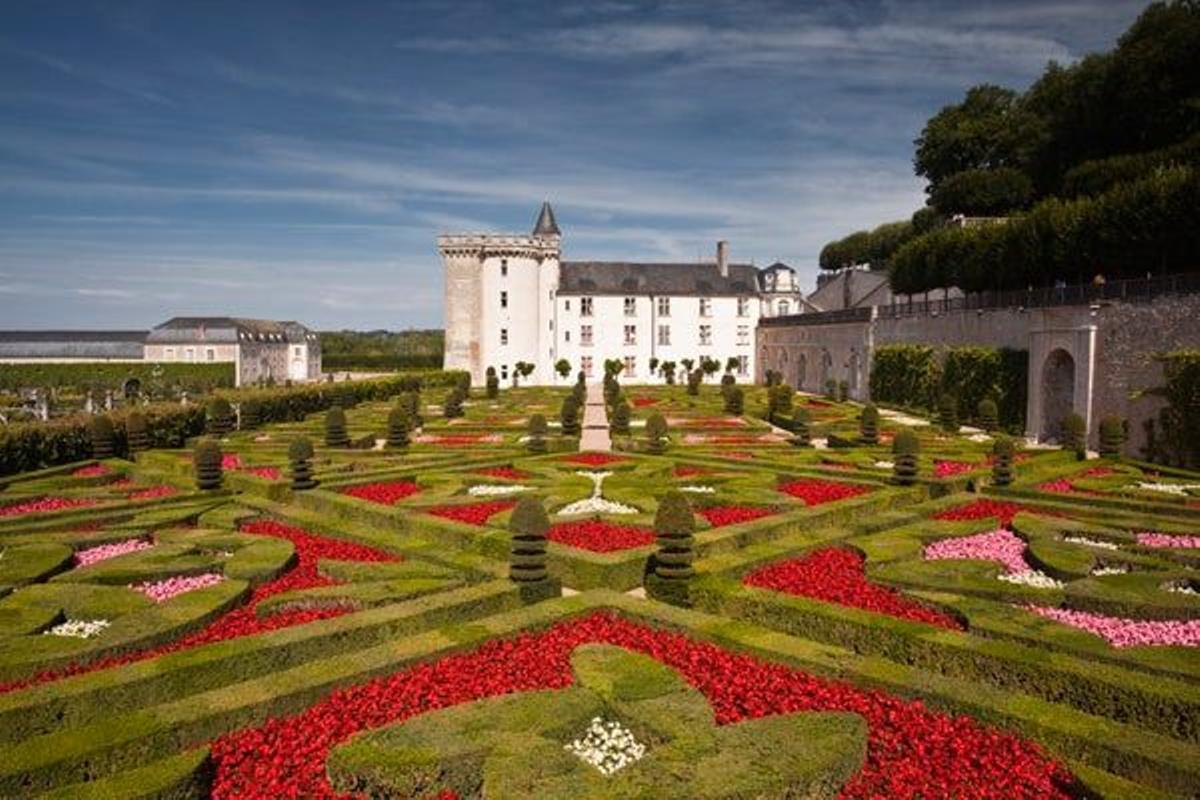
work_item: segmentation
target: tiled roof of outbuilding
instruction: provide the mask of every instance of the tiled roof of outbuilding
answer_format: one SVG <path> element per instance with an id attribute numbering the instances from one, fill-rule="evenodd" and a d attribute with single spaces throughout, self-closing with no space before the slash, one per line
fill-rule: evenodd
<path id="1" fill-rule="evenodd" d="M 730 264 L 728 276 L 721 276 L 716 263 L 658 263 L 579 261 L 566 261 L 561 264 L 558 294 L 586 294 L 731 296 L 756 294 L 759 290 L 758 269 L 751 264 Z"/>

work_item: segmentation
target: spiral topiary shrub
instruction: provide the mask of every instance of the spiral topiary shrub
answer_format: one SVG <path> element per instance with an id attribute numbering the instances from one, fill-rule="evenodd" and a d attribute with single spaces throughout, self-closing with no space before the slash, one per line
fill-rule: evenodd
<path id="1" fill-rule="evenodd" d="M 534 453 L 545 453 L 547 449 L 546 438 L 548 428 L 547 421 L 543 415 L 539 414 L 535 414 L 529 417 L 528 426 L 528 437 L 526 441 L 526 447 L 529 452 Z"/>
<path id="2" fill-rule="evenodd" d="M 126 418 L 125 424 L 126 430 L 127 449 L 131 455 L 150 449 L 151 443 L 148 432 L 147 420 L 140 412 L 132 412 Z"/>
<path id="3" fill-rule="evenodd" d="M 843 380 L 838 383 L 838 398 L 839 402 L 846 402 L 849 397 L 849 385 L 848 381 Z"/>
<path id="4" fill-rule="evenodd" d="M 622 399 L 617 402 L 613 409 L 612 418 L 610 422 L 610 428 L 612 433 L 618 435 L 626 436 L 630 435 L 630 431 L 631 416 L 632 412 L 629 403 Z"/>
<path id="5" fill-rule="evenodd" d="M 310 440 L 304 436 L 293 441 L 289 446 L 288 452 L 291 487 L 293 491 L 301 491 L 316 488 L 317 482 L 313 476 L 312 460 L 314 453 L 313 447 Z"/>
<path id="6" fill-rule="evenodd" d="M 248 399 L 239 404 L 239 429 L 244 430 L 251 430 L 260 426 L 262 421 L 262 409 L 260 403 L 253 399 Z"/>
<path id="7" fill-rule="evenodd" d="M 1084 460 L 1086 456 L 1087 433 L 1086 424 L 1082 416 L 1076 413 L 1070 413 L 1064 419 L 1063 424 L 1064 440 L 1063 445 L 1066 450 L 1075 454 L 1077 460 Z"/>
<path id="8" fill-rule="evenodd" d="M 648 417 L 646 427 L 647 447 L 648 451 L 654 454 L 661 454 L 665 452 L 669 441 L 669 429 L 665 418 L 660 412 L 655 412 Z"/>
<path id="9" fill-rule="evenodd" d="M 695 559 L 694 542 L 695 521 L 691 507 L 685 495 L 678 491 L 671 491 L 660 500 L 654 522 L 657 544 L 645 582 L 647 593 L 655 599 L 681 606 L 690 606 L 690 583 L 695 574 L 693 564 Z"/>
<path id="10" fill-rule="evenodd" d="M 465 395 L 461 388 L 457 386 L 447 394 L 443 404 L 443 416 L 447 419 L 459 418 L 465 415 L 463 404 L 465 400 Z"/>
<path id="11" fill-rule="evenodd" d="M 1014 471 L 1013 466 L 1015 449 L 1012 440 L 1007 437 L 998 437 L 993 446 L 993 463 L 992 468 L 993 484 L 997 486 L 1006 486 L 1012 484 L 1014 477 Z"/>
<path id="12" fill-rule="evenodd" d="M 779 383 L 769 389 L 767 395 L 768 408 L 767 413 L 768 423 L 777 424 L 786 419 L 792 414 L 794 391 L 791 386 L 785 383 Z"/>
<path id="13" fill-rule="evenodd" d="M 979 427 L 988 432 L 995 430 L 999 426 L 998 413 L 998 407 L 995 401 L 990 398 L 984 398 L 979 401 L 976 414 Z"/>
<path id="14" fill-rule="evenodd" d="M 340 406 L 335 405 L 328 410 L 325 417 L 325 442 L 327 446 L 341 448 L 348 447 L 351 442 L 347 432 L 345 412 Z"/>
<path id="15" fill-rule="evenodd" d="M 494 399 L 498 397 L 499 391 L 499 380 L 495 368 L 489 366 L 486 371 L 485 381 L 486 389 L 486 397 L 490 399 Z"/>
<path id="16" fill-rule="evenodd" d="M 99 459 L 113 458 L 116 454 L 116 443 L 114 426 L 110 418 L 105 415 L 96 415 L 89 420 L 88 429 L 91 442 L 92 457 Z"/>
<path id="17" fill-rule="evenodd" d="M 193 463 L 197 488 L 202 491 L 213 491 L 221 488 L 223 482 L 222 451 L 218 442 L 210 438 L 204 438 L 196 445 L 193 455 Z"/>
<path id="18" fill-rule="evenodd" d="M 395 449 L 406 449 L 410 443 L 410 421 L 406 410 L 402 407 L 397 406 L 390 410 L 387 422 L 387 447 Z"/>
<path id="19" fill-rule="evenodd" d="M 1120 459 L 1125 441 L 1125 430 L 1124 421 L 1118 417 L 1110 416 L 1102 419 L 1099 424 L 1099 452 L 1102 457 L 1112 459 Z"/>
<path id="20" fill-rule="evenodd" d="M 703 372 L 699 369 L 695 369 L 688 373 L 687 380 L 687 394 L 691 396 L 698 396 L 703 378 Z"/>
<path id="21" fill-rule="evenodd" d="M 412 430 L 415 430 L 423 426 L 424 420 L 421 414 L 421 401 L 419 392 L 415 391 L 410 391 L 399 394 L 398 404 L 406 410 L 408 414 Z"/>
<path id="22" fill-rule="evenodd" d="M 919 470 L 918 459 L 920 443 L 915 433 L 906 429 L 898 432 L 895 436 L 893 442 L 893 474 L 895 482 L 900 485 L 911 485 L 916 482 Z"/>
<path id="23" fill-rule="evenodd" d="M 579 436 L 581 432 L 580 411 L 580 403 L 575 394 L 571 394 L 564 398 L 560 410 L 560 420 L 562 435 L 567 436 Z"/>
<path id="24" fill-rule="evenodd" d="M 793 446 L 800 447 L 808 447 L 811 443 L 811 433 L 809 412 L 803 408 L 797 408 L 793 414 L 792 423 L 792 436 L 790 441 Z"/>
<path id="25" fill-rule="evenodd" d="M 546 598 L 558 593 L 556 584 L 550 579 L 547 567 L 547 534 L 550 528 L 550 522 L 541 500 L 532 496 L 526 496 L 521 498 L 510 517 L 508 527 L 511 534 L 509 578 L 520 588 L 522 597 L 528 601 Z"/>
<path id="26" fill-rule="evenodd" d="M 946 393 L 941 395 L 938 406 L 938 422 L 941 429 L 948 433 L 955 433 L 959 430 L 958 407 L 957 399 L 953 394 Z"/>
<path id="27" fill-rule="evenodd" d="M 235 418 L 233 410 L 228 400 L 222 397 L 216 397 L 211 400 L 207 407 L 207 414 L 206 425 L 207 431 L 211 436 L 223 437 L 229 434 L 234 428 Z"/>
<path id="28" fill-rule="evenodd" d="M 877 445 L 879 441 L 879 413 L 877 408 L 873 405 L 868 405 L 863 408 L 860 418 L 860 434 L 863 443 L 869 445 Z"/>
<path id="29" fill-rule="evenodd" d="M 742 415 L 744 411 L 744 392 L 740 387 L 734 386 L 728 386 L 724 392 L 724 411 L 728 414 L 736 416 Z"/>

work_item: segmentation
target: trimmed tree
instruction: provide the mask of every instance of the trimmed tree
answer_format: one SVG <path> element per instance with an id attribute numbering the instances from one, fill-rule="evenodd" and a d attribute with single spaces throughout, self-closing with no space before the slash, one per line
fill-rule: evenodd
<path id="1" fill-rule="evenodd" d="M 984 430 L 989 432 L 995 430 L 999 427 L 997 403 L 993 399 L 985 397 L 978 402 L 977 409 L 977 418 L 979 426 Z"/>
<path id="2" fill-rule="evenodd" d="M 687 394 L 691 396 L 697 396 L 704 376 L 703 372 L 699 369 L 693 369 L 688 373 L 687 382 Z"/>
<path id="3" fill-rule="evenodd" d="M 741 416 L 744 411 L 744 392 L 740 387 L 734 386 L 729 386 L 724 393 L 724 409 L 726 413 L 735 416 Z"/>
<path id="4" fill-rule="evenodd" d="M 397 406 L 390 411 L 387 421 L 387 447 L 397 449 L 406 449 L 410 443 L 410 421 L 404 408 Z"/>
<path id="5" fill-rule="evenodd" d="M 222 397 L 215 397 L 209 403 L 206 410 L 206 425 L 207 431 L 211 436 L 223 437 L 229 434 L 234 428 L 235 418 L 233 410 L 228 400 Z"/>
<path id="6" fill-rule="evenodd" d="M 959 428 L 957 397 L 949 393 L 945 393 L 940 396 L 938 407 L 938 422 L 942 430 L 948 433 L 956 433 Z"/>
<path id="7" fill-rule="evenodd" d="M 414 391 L 400 393 L 399 400 L 400 407 L 404 407 L 408 414 L 412 431 L 422 427 L 424 421 L 421 415 L 421 401 L 419 392 Z"/>
<path id="8" fill-rule="evenodd" d="M 1099 452 L 1102 457 L 1112 459 L 1121 459 L 1125 438 L 1125 431 L 1124 422 L 1120 417 L 1110 416 L 1102 419 L 1099 424 Z"/>
<path id="9" fill-rule="evenodd" d="M 838 383 L 838 398 L 839 402 L 846 402 L 849 397 L 849 385 L 848 381 L 843 380 Z"/>
<path id="10" fill-rule="evenodd" d="M 863 443 L 869 445 L 877 445 L 879 441 L 879 414 L 878 409 L 873 405 L 869 404 L 863 408 L 860 417 L 860 435 Z"/>
<path id="11" fill-rule="evenodd" d="M 918 459 L 920 443 L 915 433 L 907 428 L 896 433 L 893 442 L 893 471 L 894 479 L 897 484 L 907 486 L 915 483 L 919 473 Z"/>
<path id="12" fill-rule="evenodd" d="M 993 463 L 992 468 L 993 484 L 997 486 L 1006 486 L 1012 483 L 1014 478 L 1013 462 L 1015 449 L 1012 440 L 1005 436 L 999 436 L 993 444 Z"/>
<path id="13" fill-rule="evenodd" d="M 464 414 L 463 404 L 465 399 L 465 395 L 461 388 L 457 386 L 447 394 L 443 404 L 443 415 L 446 419 L 461 418 Z"/>
<path id="14" fill-rule="evenodd" d="M 262 420 L 262 409 L 261 405 L 258 401 L 251 399 L 247 399 L 240 403 L 239 408 L 239 430 L 250 430 L 260 427 Z"/>
<path id="15" fill-rule="evenodd" d="M 115 430 L 111 419 L 106 415 L 95 415 L 89 421 L 88 428 L 93 458 L 101 459 L 113 458 L 116 454 Z"/>
<path id="16" fill-rule="evenodd" d="M 808 411 L 803 408 L 798 408 L 794 411 L 792 423 L 792 430 L 793 434 L 790 441 L 793 446 L 800 447 L 808 447 L 811 442 L 809 415 Z"/>
<path id="17" fill-rule="evenodd" d="M 547 449 L 546 438 L 548 427 L 547 422 L 544 416 L 540 414 L 533 414 L 528 421 L 528 438 L 526 442 L 526 447 L 529 452 L 534 453 L 545 453 Z"/>
<path id="18" fill-rule="evenodd" d="M 660 412 L 655 412 L 648 417 L 646 426 L 647 446 L 648 451 L 654 454 L 660 454 L 664 453 L 669 442 L 668 438 L 669 430 L 665 417 Z"/>
<path id="19" fill-rule="evenodd" d="M 825 381 L 825 396 L 832 401 L 837 401 L 837 380 L 830 378 Z"/>
<path id="20" fill-rule="evenodd" d="M 690 583 L 695 574 L 693 564 L 695 558 L 694 545 L 695 519 L 690 505 L 684 494 L 678 491 L 670 491 L 660 500 L 654 522 L 654 528 L 657 539 L 657 549 L 652 557 L 645 583 L 648 594 L 655 599 L 685 607 L 690 605 Z"/>
<path id="21" fill-rule="evenodd" d="M 193 463 L 197 488 L 202 491 L 210 491 L 220 489 L 223 483 L 222 452 L 219 444 L 215 439 L 204 438 L 196 446 L 193 453 Z"/>
<path id="22" fill-rule="evenodd" d="M 547 534 L 550 528 L 550 521 L 540 499 L 532 496 L 526 496 L 521 498 L 510 517 L 508 528 L 512 535 L 510 549 L 510 579 L 518 586 L 523 599 L 528 603 L 558 594 L 556 583 L 550 579 L 546 564 Z"/>
<path id="23" fill-rule="evenodd" d="M 1081 415 L 1073 412 L 1066 416 L 1063 422 L 1064 440 L 1064 449 L 1074 452 L 1077 460 L 1084 460 L 1086 456 L 1087 433 L 1086 424 Z"/>
<path id="24" fill-rule="evenodd" d="M 564 398 L 560 410 L 560 421 L 562 434 L 566 436 L 579 436 L 581 432 L 581 426 L 579 416 L 580 404 L 575 394 L 571 394 Z"/>
<path id="25" fill-rule="evenodd" d="M 132 455 L 150 449 L 151 443 L 148 433 L 148 428 L 145 416 L 139 412 L 132 412 L 127 416 L 125 421 L 127 445 L 128 452 Z"/>
<path id="26" fill-rule="evenodd" d="M 494 399 L 498 397 L 499 391 L 499 380 L 496 371 L 494 367 L 489 366 L 486 371 L 486 397 L 490 399 Z"/>
<path id="27" fill-rule="evenodd" d="M 316 488 L 317 482 L 313 476 L 312 460 L 314 453 L 311 441 L 305 437 L 300 437 L 290 443 L 288 453 L 292 491 L 301 491 Z"/>
<path id="28" fill-rule="evenodd" d="M 570 375 L 571 369 L 570 362 L 564 358 L 560 358 L 555 364 L 555 370 L 561 379 L 565 380 Z"/>
<path id="29" fill-rule="evenodd" d="M 334 405 L 327 412 L 325 418 L 325 442 L 327 446 L 341 448 L 348 447 L 351 442 L 347 432 L 345 412 L 340 406 Z"/>
<path id="30" fill-rule="evenodd" d="M 619 435 L 626 436 L 630 435 L 631 409 L 630 405 L 623 398 L 615 404 L 610 425 L 611 433 Z"/>
<path id="31" fill-rule="evenodd" d="M 768 391 L 768 409 L 767 414 L 768 422 L 775 424 L 780 420 L 785 419 L 792 414 L 794 391 L 791 386 L 785 383 L 780 383 L 771 387 Z"/>

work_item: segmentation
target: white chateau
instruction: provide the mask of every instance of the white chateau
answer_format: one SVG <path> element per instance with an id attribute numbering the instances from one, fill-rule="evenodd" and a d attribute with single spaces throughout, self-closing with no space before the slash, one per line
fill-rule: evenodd
<path id="1" fill-rule="evenodd" d="M 438 236 L 438 246 L 445 268 L 445 368 L 468 370 L 474 383 L 483 382 L 487 368 L 494 367 L 503 383 L 511 381 L 518 361 L 536 366 L 526 382 L 543 385 L 572 383 L 580 369 L 590 378 L 601 377 L 606 359 L 620 359 L 624 365 L 623 380 L 640 383 L 664 382 L 661 364 L 675 362 L 678 381 L 684 378 L 683 359 L 693 359 L 698 366 L 704 356 L 720 362 L 722 374 L 732 359 L 736 364 L 733 373 L 740 382 L 755 379 L 755 329 L 759 318 L 800 313 L 805 302 L 792 269 L 780 262 L 762 270 L 750 264 L 730 264 L 727 242 L 718 242 L 714 261 L 689 263 L 562 261 L 562 236 L 549 203 L 544 203 L 531 234 L 458 234 Z M 566 378 L 559 375 L 554 366 L 563 359 L 571 366 Z"/>

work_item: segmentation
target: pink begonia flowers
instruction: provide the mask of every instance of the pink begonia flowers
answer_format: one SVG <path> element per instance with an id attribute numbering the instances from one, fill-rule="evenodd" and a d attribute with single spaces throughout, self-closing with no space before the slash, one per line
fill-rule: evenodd
<path id="1" fill-rule="evenodd" d="M 74 556 L 74 562 L 76 566 L 85 567 L 108 559 L 153 547 L 153 541 L 143 538 L 132 538 L 121 541 L 99 545 L 77 551 Z"/>
<path id="2" fill-rule="evenodd" d="M 1194 535 L 1175 535 L 1153 532 L 1142 532 L 1135 535 L 1138 544 L 1147 547 L 1165 549 L 1179 549 L 1200 548 L 1200 536 Z"/>
<path id="3" fill-rule="evenodd" d="M 223 575 L 215 573 L 205 573 L 200 575 L 190 576 L 177 576 L 154 582 L 149 582 L 132 585 L 131 588 L 141 592 L 157 603 L 162 603 L 184 593 L 218 584 L 225 579 Z"/>
<path id="4" fill-rule="evenodd" d="M 956 559 L 975 559 L 993 561 L 1002 564 L 1008 573 L 1023 573 L 1032 570 L 1024 558 L 1026 543 L 1010 531 L 1002 528 L 992 531 L 968 536 L 944 539 L 927 545 L 924 550 L 924 559 L 929 560 Z"/>
<path id="5" fill-rule="evenodd" d="M 1195 647 L 1200 646 L 1200 620 L 1142 620 L 1128 619 L 1066 609 L 1031 606 L 1025 606 L 1027 610 L 1042 617 L 1100 636 L 1115 648 L 1139 646 L 1172 646 Z"/>

